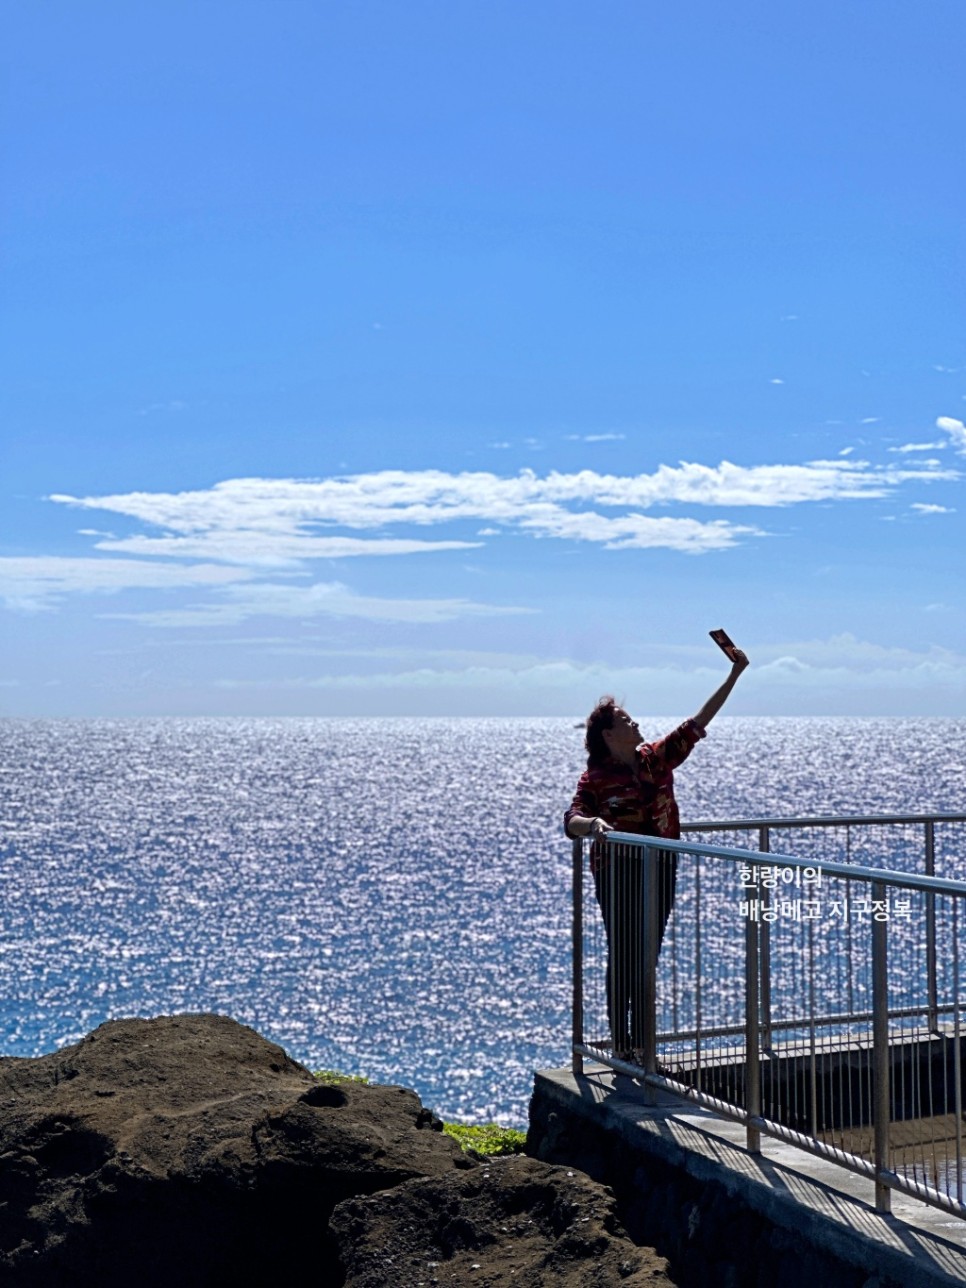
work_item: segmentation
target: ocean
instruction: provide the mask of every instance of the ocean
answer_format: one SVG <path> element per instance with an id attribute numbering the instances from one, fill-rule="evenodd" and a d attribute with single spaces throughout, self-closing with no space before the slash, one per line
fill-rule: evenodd
<path id="1" fill-rule="evenodd" d="M 525 1124 L 533 1069 L 568 1063 L 570 1008 L 570 844 L 562 834 L 562 816 L 583 766 L 582 730 L 574 719 L 0 720 L 0 1055 L 34 1056 L 74 1041 L 109 1017 L 214 1010 L 251 1025 L 313 1069 L 332 1069 L 411 1086 L 443 1118 Z M 966 809 L 966 720 L 718 718 L 675 779 L 683 821 L 771 815 L 954 811 Z M 668 731 L 680 716 L 641 720 L 648 738 Z"/>

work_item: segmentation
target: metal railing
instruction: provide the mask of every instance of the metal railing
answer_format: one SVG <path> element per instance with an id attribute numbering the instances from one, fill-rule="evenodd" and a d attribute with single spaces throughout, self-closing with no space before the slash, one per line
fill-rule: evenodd
<path id="1" fill-rule="evenodd" d="M 936 875 L 958 878 L 966 876 L 966 813 L 935 814 L 838 815 L 693 822 L 681 829 L 685 836 L 715 833 L 723 843 L 770 853 L 774 836 L 781 849 L 803 859 L 840 861 L 930 876 Z M 927 900 L 925 914 L 927 919 L 926 938 L 927 951 L 926 982 L 929 997 L 934 1003 L 937 993 L 934 911 L 931 901 Z M 763 938 L 762 987 L 767 1016 L 770 983 L 767 922 Z"/>
<path id="2" fill-rule="evenodd" d="M 762 847 L 661 840 L 614 832 L 595 853 L 596 876 L 586 871 L 583 842 L 574 843 L 574 1069 L 580 1073 L 586 1056 L 746 1124 L 749 1150 L 759 1151 L 761 1132 L 775 1136 L 871 1178 L 879 1210 L 889 1210 L 889 1192 L 896 1188 L 964 1218 L 962 1122 L 966 996 L 961 978 L 959 936 L 966 911 L 966 881 L 932 875 L 939 854 L 945 871 L 966 869 L 958 860 L 966 842 L 966 815 L 778 820 L 753 820 L 692 826 L 688 832 L 726 832 Z M 877 829 L 881 854 L 911 858 L 907 835 L 883 835 L 893 827 L 915 830 L 921 838 L 920 873 L 854 861 L 868 852 L 868 834 L 856 837 L 856 829 Z M 778 829 L 797 837 L 822 835 L 824 851 L 772 853 L 771 842 Z M 830 829 L 836 829 L 849 863 L 828 857 Z"/>
<path id="3" fill-rule="evenodd" d="M 966 871 L 966 813 L 853 815 L 701 821 L 682 826 L 682 835 L 715 833 L 739 848 L 753 848 L 763 852 L 771 851 L 773 833 L 779 833 L 781 849 L 803 858 L 853 862 L 923 875 L 956 876 Z"/>

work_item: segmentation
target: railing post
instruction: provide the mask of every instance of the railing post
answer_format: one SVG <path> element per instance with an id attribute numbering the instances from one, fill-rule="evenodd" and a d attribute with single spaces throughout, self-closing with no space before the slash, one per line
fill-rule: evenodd
<path id="1" fill-rule="evenodd" d="M 658 954 L 658 899 L 659 893 L 658 852 L 652 845 L 646 845 L 642 854 L 643 870 L 642 894 L 644 907 L 645 944 L 643 1003 L 644 1003 L 643 1064 L 646 1073 L 655 1074 L 657 1069 L 656 1035 L 657 1031 L 656 1014 L 656 970 Z M 651 1093 L 645 1091 L 648 1101 L 652 1098 Z"/>
<path id="2" fill-rule="evenodd" d="M 761 1103 L 759 1048 L 759 922 L 750 916 L 746 920 L 745 943 L 746 1021 L 745 1040 L 745 1108 L 748 1115 L 746 1141 L 749 1152 L 757 1154 L 761 1152 L 760 1129 L 752 1124 L 751 1119 L 761 1117 Z"/>
<path id="3" fill-rule="evenodd" d="M 926 925 L 926 951 L 928 1026 L 930 1032 L 938 1032 L 938 998 L 935 895 L 929 891 L 925 897 Z M 925 874 L 931 877 L 935 875 L 935 827 L 933 819 L 927 819 L 924 825 L 924 842 Z"/>
<path id="4" fill-rule="evenodd" d="M 760 946 L 760 992 L 761 1010 L 760 1021 L 762 1046 L 768 1050 L 772 1044 L 771 1016 L 770 951 L 770 922 L 763 921 L 760 926 L 759 942 Z M 767 824 L 759 827 L 759 850 L 763 853 L 770 853 L 770 833 Z"/>
<path id="5" fill-rule="evenodd" d="M 576 837 L 573 841 L 572 859 L 573 907 L 572 934 L 572 1070 L 575 1076 L 583 1075 L 583 1057 L 578 1048 L 583 1045 L 583 841 Z"/>
<path id="6" fill-rule="evenodd" d="M 952 971 L 954 1008 L 953 1017 L 953 1067 L 954 1109 L 956 1128 L 955 1171 L 957 1200 L 962 1204 L 963 1198 L 963 1142 L 962 1119 L 963 1115 L 962 1086 L 961 1034 L 959 996 L 959 918 L 960 900 L 955 898 L 952 902 Z"/>
<path id="7" fill-rule="evenodd" d="M 888 1021 L 887 921 L 873 918 L 872 927 L 873 1040 L 874 1133 L 875 1205 L 877 1212 L 891 1212 L 891 1191 L 879 1176 L 888 1169 L 891 1107 L 890 1102 L 890 1063 Z M 873 882 L 873 906 L 886 907 L 887 889 L 883 882 Z"/>

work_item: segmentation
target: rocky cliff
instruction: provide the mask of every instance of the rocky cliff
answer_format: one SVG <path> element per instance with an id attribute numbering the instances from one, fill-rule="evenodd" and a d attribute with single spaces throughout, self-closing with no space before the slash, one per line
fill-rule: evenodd
<path id="1" fill-rule="evenodd" d="M 522 1157 L 482 1162 L 463 1154 L 413 1092 L 399 1087 L 320 1083 L 280 1048 L 230 1019 L 210 1014 L 108 1022 L 75 1045 L 36 1059 L 0 1058 L 0 1282 L 12 1288 L 133 1288 L 215 1288 L 261 1284 L 288 1274 L 308 1275 L 326 1288 L 415 1288 L 431 1284 L 607 1286 L 670 1285 L 663 1259 L 630 1243 L 618 1224 L 611 1192 L 578 1172 Z"/>

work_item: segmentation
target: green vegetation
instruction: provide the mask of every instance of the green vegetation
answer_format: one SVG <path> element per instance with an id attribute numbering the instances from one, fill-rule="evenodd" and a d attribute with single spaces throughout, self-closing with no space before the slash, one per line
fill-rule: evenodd
<path id="1" fill-rule="evenodd" d="M 464 1151 L 472 1151 L 483 1157 L 496 1157 L 522 1153 L 525 1147 L 526 1133 L 494 1123 L 479 1125 L 443 1122 L 443 1132 L 458 1142 Z M 348 1082 L 368 1084 L 369 1080 L 366 1076 L 347 1074 L 332 1070 L 314 1071 L 313 1076 L 321 1083 L 331 1085 Z"/>
<path id="2" fill-rule="evenodd" d="M 522 1153 L 525 1147 L 526 1133 L 515 1129 L 504 1127 L 494 1123 L 476 1126 L 459 1123 L 444 1123 L 443 1132 L 456 1140 L 466 1152 L 471 1150 L 483 1156 L 492 1157 Z"/>

